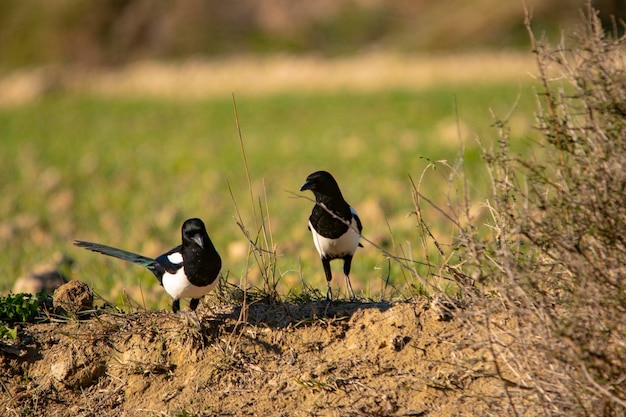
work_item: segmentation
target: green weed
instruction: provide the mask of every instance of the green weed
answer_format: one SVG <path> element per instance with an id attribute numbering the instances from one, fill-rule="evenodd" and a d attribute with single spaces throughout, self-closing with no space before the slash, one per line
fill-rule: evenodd
<path id="1" fill-rule="evenodd" d="M 30 321 L 37 316 L 39 307 L 39 297 L 31 294 L 20 293 L 18 294 L 11 294 L 4 296 L 0 295 L 0 321 L 11 324 L 12 323 L 21 323 Z"/>
<path id="2" fill-rule="evenodd" d="M 20 293 L 18 294 L 9 294 L 5 296 L 0 295 L 0 340 L 5 339 L 16 340 L 18 336 L 18 326 L 12 326 L 17 323 L 23 323 L 31 321 L 38 315 L 39 309 L 39 296 L 31 294 Z"/>

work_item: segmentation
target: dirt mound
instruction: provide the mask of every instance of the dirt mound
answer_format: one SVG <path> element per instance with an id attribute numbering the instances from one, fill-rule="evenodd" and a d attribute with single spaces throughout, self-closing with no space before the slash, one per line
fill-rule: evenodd
<path id="1" fill-rule="evenodd" d="M 442 314 L 442 310 L 425 301 L 420 303 L 312 303 L 304 306 L 252 304 L 243 314 L 239 307 L 201 307 L 197 316 L 189 312 L 178 314 L 162 311 L 122 314 L 104 313 L 86 320 L 28 325 L 20 342 L 20 349 L 4 347 L 0 350 L 2 393 L 0 414 L 4 416 L 18 415 L 47 416 L 246 415 L 417 416 L 484 415 L 504 398 L 501 382 L 495 378 L 489 352 L 471 343 L 471 336 L 459 319 Z"/>

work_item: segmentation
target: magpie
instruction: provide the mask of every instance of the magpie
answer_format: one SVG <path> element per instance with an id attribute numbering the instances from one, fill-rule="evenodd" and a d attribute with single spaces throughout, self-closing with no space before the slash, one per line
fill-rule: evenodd
<path id="1" fill-rule="evenodd" d="M 73 243 L 79 247 L 144 266 L 154 274 L 169 295 L 173 298 L 172 309 L 174 313 L 180 311 L 180 298 L 191 298 L 190 305 L 191 310 L 195 311 L 201 298 L 217 285 L 222 264 L 220 255 L 215 248 L 207 233 L 204 223 L 199 218 L 193 218 L 185 221 L 182 227 L 182 244 L 161 255 L 155 259 L 105 245 L 77 240 Z"/>
<path id="2" fill-rule="evenodd" d="M 363 247 L 359 242 L 362 230 L 362 225 L 355 209 L 350 206 L 345 200 L 336 181 L 331 174 L 325 171 L 317 171 L 308 176 L 300 191 L 311 190 L 314 194 L 316 202 L 309 218 L 308 228 L 311 232 L 315 246 L 321 258 L 327 282 L 327 299 L 332 301 L 332 292 L 330 284 L 332 277 L 330 266 L 330 261 L 336 259 L 343 259 L 343 268 L 346 284 L 352 300 L 356 298 L 350 282 L 349 275 L 353 256 L 358 246 Z"/>

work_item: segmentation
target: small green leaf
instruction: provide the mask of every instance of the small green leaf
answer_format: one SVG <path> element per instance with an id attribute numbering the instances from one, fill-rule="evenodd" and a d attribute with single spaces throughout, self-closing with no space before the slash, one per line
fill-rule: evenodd
<path id="1" fill-rule="evenodd" d="M 17 327 L 12 328 L 8 327 L 5 323 L 0 322 L 0 340 L 6 338 L 13 340 L 17 340 Z"/>
<path id="2" fill-rule="evenodd" d="M 17 294 L 10 294 L 6 296 L 0 296 L 0 321 L 9 323 L 22 322 L 26 322 L 36 317 L 39 306 L 38 297 L 30 294 L 22 293 Z"/>

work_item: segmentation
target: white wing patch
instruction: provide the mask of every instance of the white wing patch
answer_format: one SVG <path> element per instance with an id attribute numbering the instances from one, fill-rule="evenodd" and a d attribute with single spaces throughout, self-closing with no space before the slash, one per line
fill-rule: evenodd
<path id="1" fill-rule="evenodd" d="M 167 256 L 168 260 L 172 263 L 175 264 L 179 264 L 183 263 L 183 258 L 181 253 L 179 252 L 175 252 Z"/>
<path id="2" fill-rule="evenodd" d="M 359 232 L 359 234 L 360 236 L 360 232 L 358 228 L 358 225 L 355 219 L 358 218 L 360 219 L 356 210 L 351 206 L 350 205 L 350 210 L 352 214 L 353 218 L 350 226 L 353 230 Z"/>

